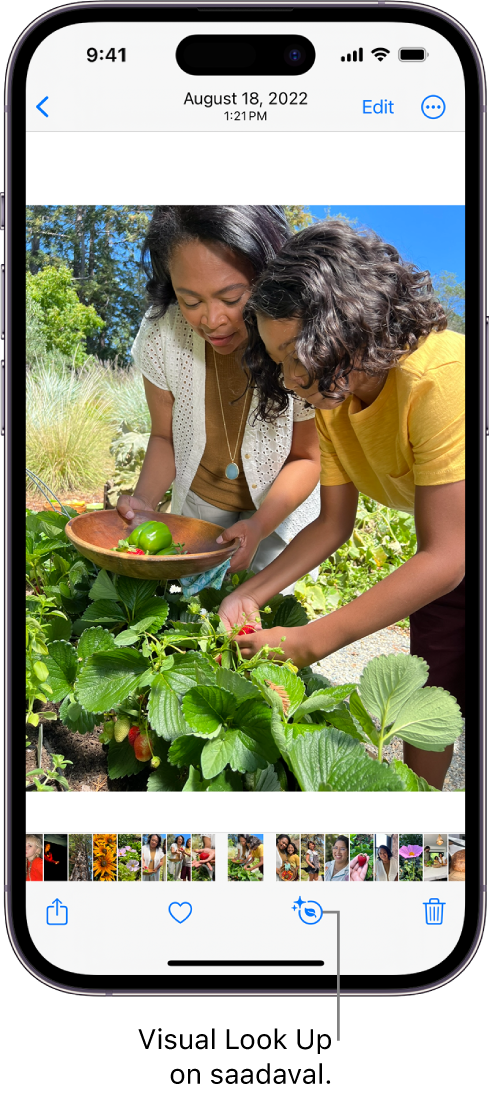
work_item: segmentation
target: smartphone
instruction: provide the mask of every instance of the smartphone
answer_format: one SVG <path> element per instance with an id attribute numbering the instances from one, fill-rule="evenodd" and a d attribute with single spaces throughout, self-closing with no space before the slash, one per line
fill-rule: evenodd
<path id="1" fill-rule="evenodd" d="M 30 26 L 13 49 L 7 80 L 7 131 L 4 418 L 7 461 L 7 921 L 19 961 L 46 984 L 78 994 L 403 994 L 433 988 L 460 973 L 478 947 L 484 910 L 482 843 L 485 463 L 484 172 L 485 84 L 478 50 L 461 25 L 431 7 L 386 5 L 361 9 L 345 6 L 77 5 L 49 13 Z M 465 308 L 471 365 L 469 643 L 464 641 L 463 485 Z M 26 737 L 17 728 L 18 697 L 26 691 Z M 465 712 L 462 672 L 466 661 L 471 679 Z"/>

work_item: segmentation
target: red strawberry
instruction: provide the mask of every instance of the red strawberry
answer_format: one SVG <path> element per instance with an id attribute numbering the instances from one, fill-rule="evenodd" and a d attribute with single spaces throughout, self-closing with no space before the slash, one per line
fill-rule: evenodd
<path id="1" fill-rule="evenodd" d="M 221 666 L 222 662 L 222 655 L 220 654 L 218 654 L 214 656 L 214 659 L 219 666 Z"/>
<path id="2" fill-rule="evenodd" d="M 243 626 L 243 627 L 238 633 L 239 636 L 244 635 L 254 634 L 256 630 L 256 626 L 249 624 L 247 624 Z"/>
<path id="3" fill-rule="evenodd" d="M 363 854 L 359 854 L 357 860 L 358 858 L 358 866 L 363 867 L 367 861 L 367 856 Z"/>
<path id="4" fill-rule="evenodd" d="M 139 556 L 145 556 L 146 554 L 144 550 L 136 547 L 135 548 L 131 547 L 127 549 L 127 550 L 129 554 L 133 554 Z"/>
<path id="5" fill-rule="evenodd" d="M 138 734 L 134 742 L 134 752 L 137 759 L 143 762 L 148 761 L 152 755 L 151 747 L 147 735 Z"/>
<path id="6" fill-rule="evenodd" d="M 140 730 L 138 726 L 132 726 L 128 733 L 128 739 L 131 745 L 134 746 L 135 741 L 137 737 L 140 733 Z"/>

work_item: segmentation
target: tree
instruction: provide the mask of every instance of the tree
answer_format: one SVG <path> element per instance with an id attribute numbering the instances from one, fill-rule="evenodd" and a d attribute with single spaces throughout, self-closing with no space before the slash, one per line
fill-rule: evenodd
<path id="1" fill-rule="evenodd" d="M 32 301 L 32 306 L 28 310 L 30 325 L 37 327 L 37 335 L 44 338 L 46 351 L 55 348 L 74 361 L 82 363 L 86 356 L 86 341 L 90 336 L 104 327 L 104 321 L 98 316 L 94 307 L 81 304 L 72 283 L 71 271 L 63 264 L 58 267 L 46 266 L 34 275 L 27 271 L 26 280 L 26 292 L 28 304 Z"/>
<path id="2" fill-rule="evenodd" d="M 465 333 L 465 282 L 457 282 L 456 275 L 443 270 L 439 275 L 433 278 L 433 286 L 437 297 L 445 312 L 449 329 L 456 332 Z"/>

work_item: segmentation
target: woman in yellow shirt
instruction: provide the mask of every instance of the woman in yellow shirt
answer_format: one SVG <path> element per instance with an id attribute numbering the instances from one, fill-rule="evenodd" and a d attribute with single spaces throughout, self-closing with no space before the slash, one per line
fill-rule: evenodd
<path id="1" fill-rule="evenodd" d="M 263 863 L 264 857 L 263 844 L 259 837 L 255 835 L 252 835 L 248 843 L 249 854 L 243 866 L 246 870 L 250 871 L 258 869 L 263 873 Z"/>
<path id="2" fill-rule="evenodd" d="M 396 249 L 371 233 L 359 233 L 345 223 L 333 220 L 304 229 L 287 243 L 256 284 L 248 305 L 249 342 L 244 361 L 260 394 L 259 414 L 274 417 L 291 391 L 315 407 L 321 451 L 321 512 L 319 518 L 296 536 L 279 558 L 222 602 L 220 613 L 227 625 L 255 617 L 272 596 L 332 554 L 352 536 L 359 491 L 388 506 L 415 513 L 418 552 L 394 572 L 348 604 L 303 628 L 276 628 L 237 639 L 243 655 L 250 658 L 263 644 L 280 645 L 296 665 L 305 666 L 408 615 L 411 619 L 411 653 L 425 658 L 430 668 L 428 684 L 442 686 L 455 695 L 464 712 L 464 431 L 464 337 L 446 330 L 446 317 L 434 294 L 429 275 L 402 261 Z M 433 786 L 442 787 L 453 748 L 434 754 L 405 744 L 405 762 Z"/>

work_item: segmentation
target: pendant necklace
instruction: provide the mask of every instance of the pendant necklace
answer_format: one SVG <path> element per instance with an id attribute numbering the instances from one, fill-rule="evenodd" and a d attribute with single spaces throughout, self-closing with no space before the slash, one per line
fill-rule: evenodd
<path id="1" fill-rule="evenodd" d="M 214 363 L 216 375 L 216 379 L 221 410 L 225 435 L 230 458 L 230 462 L 225 469 L 225 475 L 228 480 L 235 480 L 239 475 L 239 467 L 235 460 L 241 432 L 246 405 L 246 397 L 245 397 L 239 426 L 234 454 L 231 451 L 224 413 L 220 387 L 218 373 L 215 351 L 213 346 Z"/>

